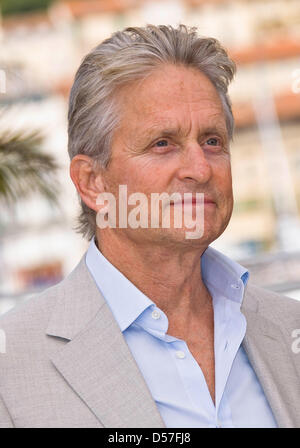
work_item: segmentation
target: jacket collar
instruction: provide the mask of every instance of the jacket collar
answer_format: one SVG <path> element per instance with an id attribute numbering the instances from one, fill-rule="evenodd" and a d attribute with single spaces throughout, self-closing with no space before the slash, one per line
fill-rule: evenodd
<path id="1" fill-rule="evenodd" d="M 103 297 L 89 274 L 84 257 L 75 270 L 61 284 L 56 286 L 56 294 L 58 298 L 49 321 L 47 332 L 48 336 L 68 339 L 68 343 L 58 349 L 51 357 L 52 362 L 68 384 L 82 399 L 105 427 L 164 427 L 163 422 L 154 401 L 117 324 Z"/>
<path id="2" fill-rule="evenodd" d="M 300 427 L 300 415 L 298 411 L 299 401 L 299 395 L 295 390 L 299 382 L 298 375 L 292 357 L 291 345 L 292 339 L 287 339 L 286 335 L 287 329 L 280 326 L 281 316 L 275 314 L 277 307 L 274 307 L 274 298 L 275 294 L 261 288 L 254 286 L 250 283 L 246 288 L 241 310 L 245 316 L 247 323 L 247 328 L 245 337 L 242 344 L 245 350 L 249 360 L 259 380 L 270 405 L 279 427 Z M 282 297 L 278 296 L 277 300 L 286 300 Z"/>
<path id="3" fill-rule="evenodd" d="M 56 302 L 47 327 L 47 334 L 51 336 L 57 336 L 71 341 L 82 329 L 86 327 L 105 303 L 104 297 L 100 294 L 98 289 L 90 275 L 85 263 L 85 257 L 83 257 L 77 266 L 66 279 L 54 287 L 52 289 L 57 298 Z"/>

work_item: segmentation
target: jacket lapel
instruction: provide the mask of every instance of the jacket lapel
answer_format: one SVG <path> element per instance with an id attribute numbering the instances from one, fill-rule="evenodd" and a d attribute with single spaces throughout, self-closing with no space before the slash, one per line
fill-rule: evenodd
<path id="1" fill-rule="evenodd" d="M 297 411 L 299 404 L 299 379 L 291 355 L 291 344 L 289 345 L 279 325 L 263 315 L 260 311 L 258 296 L 266 293 L 261 289 L 249 286 L 246 291 L 242 307 L 242 311 L 246 318 L 247 322 L 247 328 L 245 337 L 243 342 L 243 346 L 246 352 L 250 362 L 255 371 L 267 398 L 279 427 L 300 427 L 300 415 Z"/>
<path id="2" fill-rule="evenodd" d="M 50 357 L 55 366 L 70 386 L 76 392 L 105 427 L 165 427 L 145 382 L 125 341 L 124 337 L 103 297 L 99 291 L 89 273 L 83 259 L 76 269 L 63 283 L 63 289 L 49 323 L 47 331 L 48 335 L 67 339 L 70 341 Z"/>

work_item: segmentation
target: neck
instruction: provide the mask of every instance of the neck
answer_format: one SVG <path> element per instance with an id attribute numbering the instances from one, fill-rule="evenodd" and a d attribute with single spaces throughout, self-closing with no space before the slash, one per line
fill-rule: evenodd
<path id="1" fill-rule="evenodd" d="M 139 289 L 167 314 L 169 318 L 179 316 L 181 320 L 187 320 L 195 313 L 199 314 L 206 309 L 211 300 L 209 293 L 202 279 L 201 270 L 201 257 L 206 247 L 182 251 L 177 248 L 160 245 L 146 244 L 141 245 L 128 239 L 122 238 L 112 232 L 106 233 L 101 230 L 101 237 L 97 234 L 98 247 L 102 254 Z"/>

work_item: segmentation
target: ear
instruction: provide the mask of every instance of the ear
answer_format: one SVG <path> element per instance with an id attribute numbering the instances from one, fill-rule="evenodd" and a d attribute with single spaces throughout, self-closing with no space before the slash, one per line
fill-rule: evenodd
<path id="1" fill-rule="evenodd" d="M 100 167 L 95 168 L 95 161 L 91 158 L 85 155 L 78 154 L 71 160 L 70 169 L 70 175 L 73 182 L 80 196 L 83 201 L 89 208 L 95 210 L 97 213 L 102 206 L 97 205 L 96 201 L 99 194 L 105 191 L 103 180 Z"/>

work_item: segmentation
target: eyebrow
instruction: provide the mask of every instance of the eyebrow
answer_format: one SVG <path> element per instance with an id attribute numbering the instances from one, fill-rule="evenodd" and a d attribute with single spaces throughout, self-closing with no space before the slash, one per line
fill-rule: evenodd
<path id="1" fill-rule="evenodd" d="M 176 127 L 172 127 L 160 128 L 159 126 L 153 127 L 147 132 L 142 137 L 154 140 L 153 139 L 160 137 L 175 136 L 186 136 L 188 133 L 180 126 Z M 224 135 L 225 133 L 228 137 L 228 131 L 226 126 L 216 124 L 212 126 L 204 126 L 199 129 L 199 135 L 205 136 L 211 134 L 215 134 L 215 133 Z"/>

